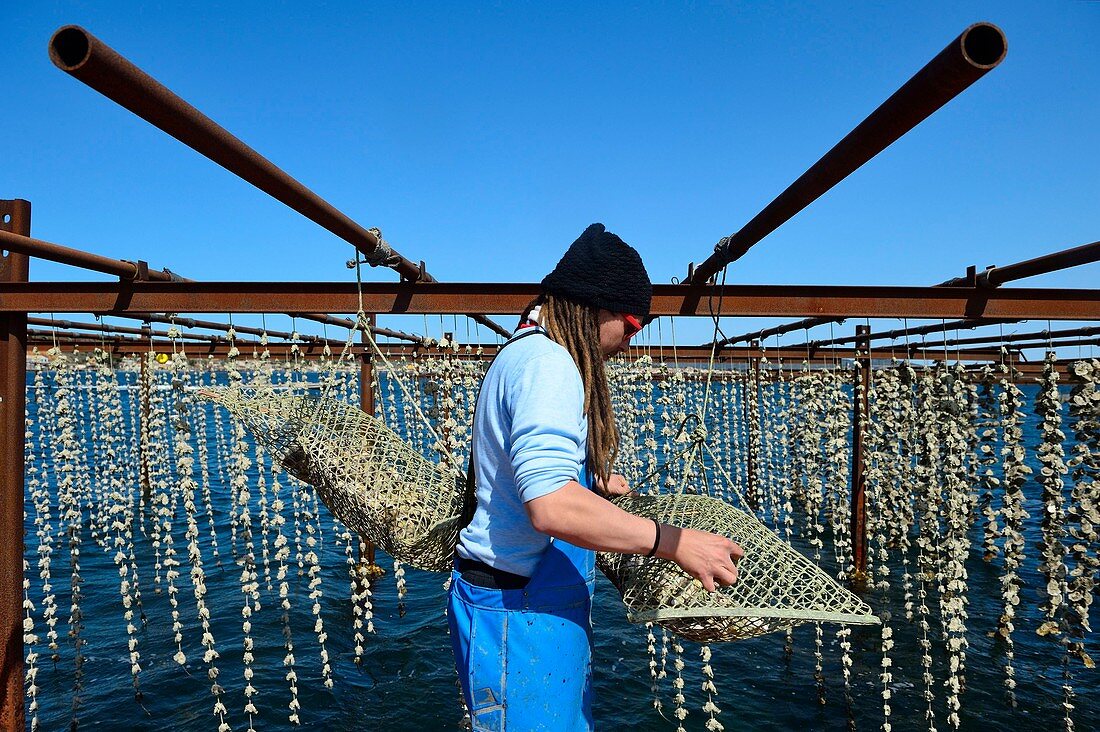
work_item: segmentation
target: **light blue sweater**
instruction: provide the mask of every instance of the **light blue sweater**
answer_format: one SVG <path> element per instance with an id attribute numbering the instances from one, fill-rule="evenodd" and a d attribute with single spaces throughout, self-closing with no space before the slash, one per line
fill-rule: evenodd
<path id="1" fill-rule="evenodd" d="M 572 480 L 579 480 L 587 449 L 587 421 L 583 413 L 583 386 L 578 369 L 567 351 L 542 333 L 524 329 L 514 336 L 493 363 L 485 376 L 477 403 L 474 427 L 474 444 L 477 508 L 470 524 L 460 533 L 457 551 L 460 557 L 478 560 L 503 571 L 531 577 L 550 538 L 534 529 L 524 507 L 526 502 L 551 493 Z"/>

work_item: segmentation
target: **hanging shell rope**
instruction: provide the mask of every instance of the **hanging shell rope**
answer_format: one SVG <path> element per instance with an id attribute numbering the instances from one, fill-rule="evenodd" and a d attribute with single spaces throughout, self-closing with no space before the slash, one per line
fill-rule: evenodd
<path id="1" fill-rule="evenodd" d="M 351 332 L 318 397 L 304 396 L 267 389 L 246 390 L 235 388 L 204 390 L 201 394 L 227 408 L 290 474 L 316 487 L 322 500 L 339 520 L 402 563 L 430 571 L 447 571 L 452 563 L 465 502 L 465 480 L 452 453 L 445 446 L 401 379 L 394 378 L 451 467 L 432 462 L 408 445 L 399 435 L 373 416 L 330 396 L 340 367 L 350 357 L 355 331 Z M 390 363 L 373 338 L 362 304 L 361 262 L 354 262 L 360 306 L 356 326 L 387 367 Z"/>
<path id="2" fill-rule="evenodd" d="M 28 716 L 31 728 L 54 729 L 94 715 L 100 698 L 128 696 L 110 709 L 132 727 L 166 704 L 199 704 L 212 730 L 247 729 L 251 702 L 256 729 L 317 722 L 316 693 L 354 669 L 353 647 L 365 674 L 387 673 L 386 632 L 370 643 L 373 626 L 399 615 L 400 595 L 378 582 L 352 587 L 362 598 L 358 638 L 351 613 L 330 614 L 355 560 L 356 539 L 349 526 L 331 519 L 312 489 L 284 473 L 282 458 L 304 449 L 297 437 L 283 453 L 263 447 L 222 408 L 188 402 L 192 391 L 226 383 L 294 398 L 249 410 L 281 440 L 302 409 L 310 420 L 319 400 L 300 396 L 331 371 L 335 357 L 317 367 L 263 356 L 261 347 L 224 362 L 188 357 L 181 347 L 173 357 L 145 354 L 111 362 L 108 352 L 38 353 L 27 397 L 27 550 L 23 604 Z M 866 381 L 872 410 L 866 443 L 868 523 L 875 545 L 873 603 L 884 621 L 881 634 L 850 630 L 851 689 L 857 719 L 896 729 L 950 727 L 953 711 L 966 729 L 976 721 L 1000 726 L 1022 712 L 1065 729 L 1095 729 L 1095 678 L 1086 672 L 1095 654 L 1088 615 L 1095 610 L 1098 449 L 1098 361 L 1058 362 L 1059 382 L 1045 386 L 1042 413 L 1063 412 L 1065 438 L 1024 412 L 1037 387 L 1006 357 L 1000 369 L 922 368 L 901 360 Z M 852 450 L 838 420 L 837 399 L 852 405 L 850 369 L 830 361 L 806 363 L 780 386 L 774 359 L 750 357 L 749 368 L 716 368 L 709 416 L 704 414 L 706 363 L 666 365 L 661 357 L 612 360 L 609 370 L 624 442 L 618 469 L 655 504 L 721 498 L 774 527 L 775 500 L 783 500 L 778 526 L 825 573 L 849 571 L 850 536 L 833 533 L 847 512 L 832 449 Z M 434 464 L 438 438 L 461 457 L 483 360 L 421 352 L 377 366 L 376 414 L 415 451 Z M 639 632 L 634 681 L 651 681 L 656 711 L 674 727 L 720 730 L 734 697 L 728 669 L 754 653 L 725 656 L 714 645 L 692 648 L 691 609 Z M 1054 501 L 1040 496 L 1043 444 L 1064 446 L 1063 524 L 1064 568 L 1055 567 L 1054 579 L 1066 582 L 1056 633 L 1039 636 L 1046 610 L 1030 600 L 1050 582 L 1038 572 L 1047 559 L 1039 517 Z M 815 680 L 838 703 L 847 662 L 834 635 L 813 622 L 792 632 L 789 693 L 813 701 Z M 358 400 L 359 364 L 345 362 L 330 397 L 345 406 Z M 416 606 L 438 580 L 409 572 L 410 617 L 435 617 L 436 609 Z M 136 686 L 88 672 L 103 657 L 114 657 Z M 1001 666 L 1017 712 L 987 701 Z M 978 549 L 991 522 L 997 527 L 990 565 Z M 757 549 L 731 531 L 750 551 L 740 567 L 747 590 Z M 237 562 L 230 563 L 230 510 L 237 512 Z M 781 423 L 790 427 L 787 445 L 765 443 Z M 74 599 L 83 629 L 65 640 Z M 785 649 L 780 637 L 758 647 L 777 656 Z M 965 525 L 974 550 L 952 546 Z M 264 548 L 270 553 L 271 588 L 266 590 Z M 79 533 L 70 534 L 75 510 L 84 516 Z M 966 555 L 968 578 L 952 565 Z M 681 576 L 687 594 L 705 594 Z M 1048 675 L 1038 695 L 1035 670 Z M 404 400 L 398 375 L 414 392 Z M 980 632 L 1001 630 L 989 644 Z M 760 505 L 743 507 L 742 492 Z M 159 547 L 160 594 L 154 569 Z M 171 661 L 183 647 L 185 666 Z M 712 605 L 729 599 L 705 595 Z"/>
<path id="3" fill-rule="evenodd" d="M 256 440 L 294 476 L 316 487 L 324 503 L 344 523 L 402 563 L 432 572 L 450 569 L 466 503 L 462 472 L 428 460 L 377 419 L 357 408 L 328 397 L 332 382 L 329 378 L 320 399 L 269 390 L 207 389 L 201 394 L 223 405 L 252 432 Z M 675 494 L 618 499 L 617 504 L 634 514 L 686 528 L 697 528 L 730 537 L 744 548 L 748 556 L 738 585 L 711 594 L 675 564 L 662 559 L 600 553 L 597 565 L 620 591 L 632 622 L 656 621 L 683 637 L 704 642 L 743 640 L 810 621 L 875 624 L 878 620 L 870 607 L 789 546 L 753 516 L 709 495 Z M 708 492 L 707 460 L 725 476 L 725 484 L 747 504 L 706 442 L 705 422 L 716 353 L 712 351 L 700 413 L 683 418 L 677 438 L 687 438 L 689 445 L 656 471 L 666 473 L 679 461 L 684 480 L 694 477 L 696 464 L 703 468 L 704 492 Z M 457 469 L 457 462 L 418 407 L 416 412 L 448 462 Z M 368 343 L 388 366 L 388 360 L 371 335 L 362 310 L 357 318 Z M 351 333 L 337 364 L 347 359 L 353 341 Z M 399 378 L 394 380 L 409 397 L 409 391 Z M 360 294 L 362 282 L 358 266 L 356 270 Z"/>

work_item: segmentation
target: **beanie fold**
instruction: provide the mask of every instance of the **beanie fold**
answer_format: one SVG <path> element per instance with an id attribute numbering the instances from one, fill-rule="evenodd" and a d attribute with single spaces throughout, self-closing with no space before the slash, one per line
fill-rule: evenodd
<path id="1" fill-rule="evenodd" d="M 624 313 L 646 318 L 649 313 L 652 295 L 652 284 L 638 252 L 613 233 L 607 232 L 603 224 L 595 223 L 587 228 L 565 253 L 552 272 L 545 277 L 541 284 L 543 293 L 567 298 L 584 304 L 618 313 Z"/>

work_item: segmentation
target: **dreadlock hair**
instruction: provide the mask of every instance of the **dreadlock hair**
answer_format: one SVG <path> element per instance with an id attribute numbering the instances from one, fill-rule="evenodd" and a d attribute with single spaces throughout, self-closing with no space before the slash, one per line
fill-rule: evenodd
<path id="1" fill-rule="evenodd" d="M 584 390 L 584 410 L 588 423 L 587 455 L 590 468 L 595 476 L 607 483 L 618 450 L 620 437 L 614 416 L 599 335 L 599 312 L 596 307 L 579 303 L 570 299 L 544 294 L 541 298 L 540 324 L 544 327 L 549 337 L 567 350 L 577 366 L 581 376 Z"/>

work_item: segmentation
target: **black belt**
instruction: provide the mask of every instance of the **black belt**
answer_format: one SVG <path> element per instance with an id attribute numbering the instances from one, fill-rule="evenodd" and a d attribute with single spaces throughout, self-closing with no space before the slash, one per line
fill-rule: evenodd
<path id="1" fill-rule="evenodd" d="M 509 590 L 525 588 L 531 578 L 521 575 L 512 573 L 495 568 L 481 561 L 458 557 L 457 564 L 461 577 L 470 584 L 484 588 Z"/>

